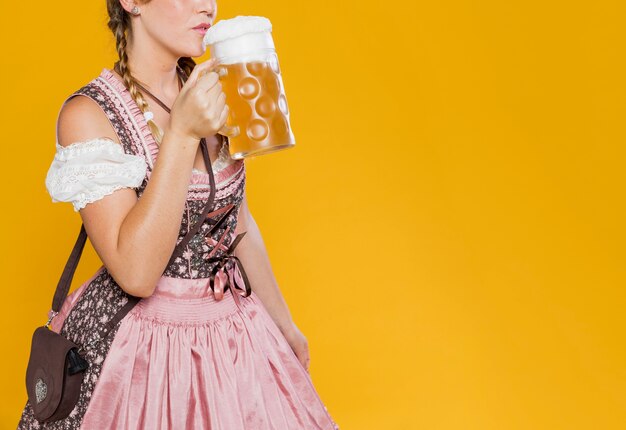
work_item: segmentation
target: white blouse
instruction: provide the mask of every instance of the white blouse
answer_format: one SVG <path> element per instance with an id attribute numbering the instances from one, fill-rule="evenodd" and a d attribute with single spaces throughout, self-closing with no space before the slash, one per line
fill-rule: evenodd
<path id="1" fill-rule="evenodd" d="M 122 146 L 108 138 L 95 138 L 84 141 L 76 142 L 64 147 L 57 143 L 55 156 L 46 176 L 45 184 L 53 202 L 71 202 L 76 212 L 87 204 L 98 200 L 122 188 L 135 188 L 141 186 L 147 170 L 147 164 L 141 156 L 124 153 Z"/>

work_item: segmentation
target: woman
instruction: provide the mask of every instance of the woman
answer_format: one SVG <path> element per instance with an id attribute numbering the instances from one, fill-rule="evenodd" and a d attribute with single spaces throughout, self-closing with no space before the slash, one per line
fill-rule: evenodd
<path id="1" fill-rule="evenodd" d="M 273 275 L 263 241 L 245 200 L 245 160 L 231 160 L 228 151 L 228 140 L 215 133 L 226 123 L 228 108 L 211 60 L 196 66 L 192 58 L 204 54 L 203 34 L 197 27 L 214 23 L 217 7 L 214 0 L 153 0 L 139 4 L 129 0 L 107 0 L 109 27 L 115 35 L 119 61 L 66 99 L 58 116 L 56 155 L 45 181 L 53 201 L 71 202 L 81 217 L 89 238 L 104 264 L 91 278 L 69 295 L 50 327 L 85 348 L 89 368 L 85 371 L 79 402 L 67 418 L 49 423 L 36 422 L 28 401 L 17 429 L 199 429 L 226 430 L 249 429 L 338 429 L 319 397 L 308 374 L 309 356 L 306 339 L 294 324 Z M 93 334 L 121 308 L 130 295 L 142 298 L 105 339 L 96 342 Z M 196 221 L 201 227 L 184 247 L 179 246 Z M 200 223 L 204 207 L 213 199 L 212 212 Z"/>

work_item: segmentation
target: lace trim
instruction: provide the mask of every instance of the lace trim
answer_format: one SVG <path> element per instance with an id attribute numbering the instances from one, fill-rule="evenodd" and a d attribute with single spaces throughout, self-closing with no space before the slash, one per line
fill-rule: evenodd
<path id="1" fill-rule="evenodd" d="M 142 183 L 146 174 L 147 164 L 143 157 L 125 153 L 120 145 L 109 139 L 97 138 L 84 141 L 74 142 L 64 147 L 57 143 L 57 152 L 48 172 L 45 183 L 53 202 L 71 202 L 76 212 L 91 203 L 122 188 L 138 188 Z"/>
<path id="2" fill-rule="evenodd" d="M 130 187 L 123 184 L 118 184 L 107 188 L 99 189 L 89 193 L 82 194 L 80 199 L 72 202 L 75 212 L 77 212 L 88 204 L 99 200 L 106 196 L 111 194 L 116 191 L 123 188 L 137 188 L 140 184 Z"/>
<path id="3" fill-rule="evenodd" d="M 220 149 L 218 157 L 211 165 L 214 173 L 221 170 L 234 163 L 236 160 L 232 159 L 230 155 L 229 148 L 229 139 L 225 137 L 225 143 L 223 143 Z M 192 169 L 193 173 L 195 173 L 208 176 L 208 172 L 195 168 Z"/>
<path id="4" fill-rule="evenodd" d="M 56 148 L 55 160 L 64 161 L 70 160 L 84 154 L 99 152 L 105 152 L 108 154 L 124 154 L 123 147 L 109 138 L 95 138 L 86 140 L 73 142 L 66 146 L 62 146 L 57 141 Z"/>

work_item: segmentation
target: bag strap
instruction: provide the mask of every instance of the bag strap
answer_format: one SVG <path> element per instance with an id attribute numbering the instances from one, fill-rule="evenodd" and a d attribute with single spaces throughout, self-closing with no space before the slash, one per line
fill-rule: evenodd
<path id="1" fill-rule="evenodd" d="M 55 290 L 52 306 L 54 312 L 59 312 L 68 294 L 75 271 L 81 257 L 87 237 L 87 234 L 83 223 L 78 236 L 78 237 Z M 201 147 L 205 164 L 210 175 L 211 192 L 209 198 L 201 216 L 190 231 L 189 230 L 181 242 L 177 244 L 168 265 L 172 262 L 178 252 L 184 248 L 201 227 L 214 201 L 215 193 L 215 180 L 206 145 L 206 141 L 203 137 L 200 142 Z M 213 226 L 212 230 L 219 225 L 219 222 Z M 125 313 L 118 320 L 124 317 Z M 131 300 L 134 296 L 129 297 Z"/>

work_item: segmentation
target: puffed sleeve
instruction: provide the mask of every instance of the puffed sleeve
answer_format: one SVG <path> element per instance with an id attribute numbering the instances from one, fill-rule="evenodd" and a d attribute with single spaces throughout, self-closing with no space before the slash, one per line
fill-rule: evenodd
<path id="1" fill-rule="evenodd" d="M 124 153 L 122 146 L 109 138 L 95 138 L 88 140 L 72 143 L 64 147 L 56 142 L 56 153 L 46 176 L 45 184 L 53 202 L 71 202 L 76 212 L 87 204 L 98 200 L 112 193 L 116 190 L 127 187 L 136 188 L 142 184 L 148 166 L 142 156 Z"/>

